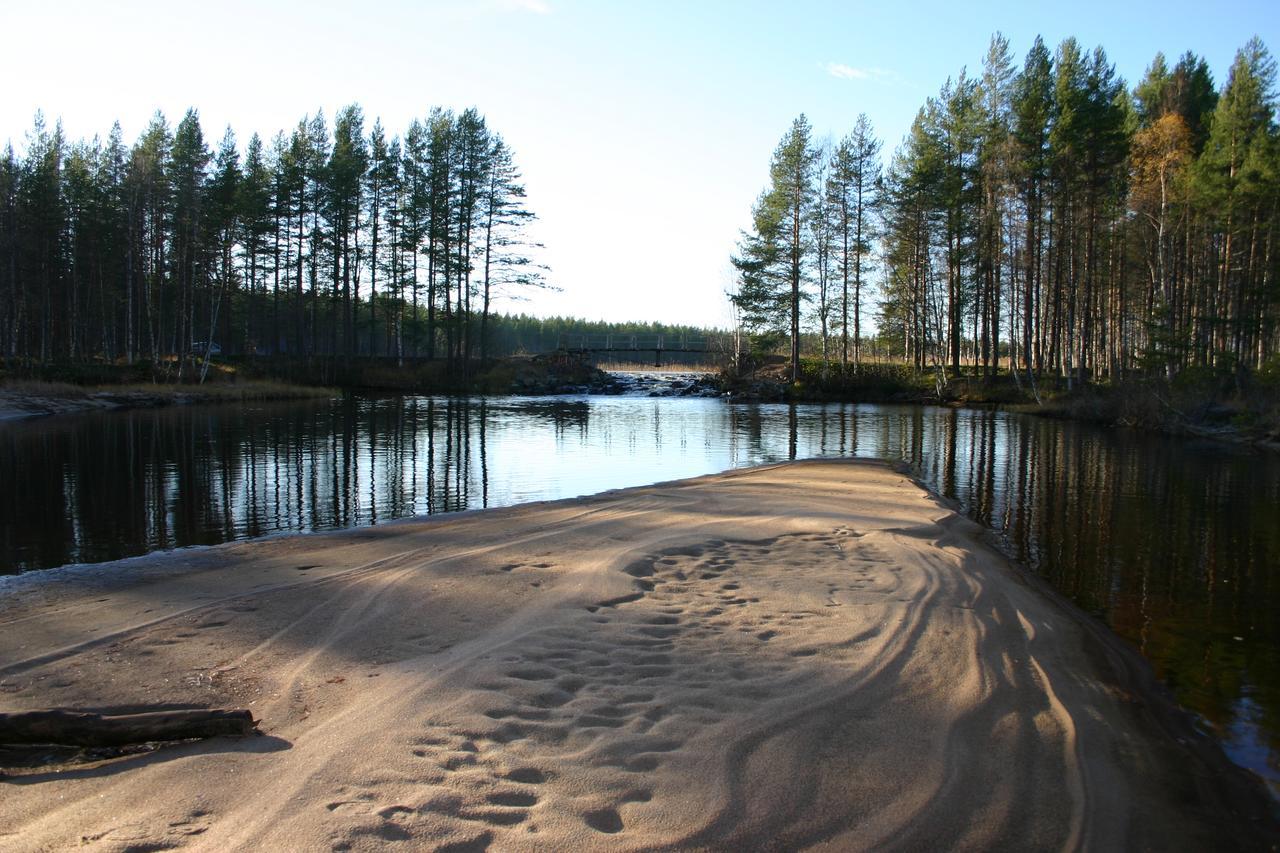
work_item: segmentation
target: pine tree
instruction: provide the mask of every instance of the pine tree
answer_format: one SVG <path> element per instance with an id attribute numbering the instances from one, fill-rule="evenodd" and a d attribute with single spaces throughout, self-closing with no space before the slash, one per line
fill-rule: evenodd
<path id="1" fill-rule="evenodd" d="M 895 156 L 887 175 L 884 202 L 886 284 L 882 312 L 884 325 L 902 330 L 904 355 L 919 372 L 931 366 L 940 378 L 946 354 L 944 347 L 947 310 L 946 295 L 938 287 L 936 247 L 942 240 L 945 220 L 942 188 L 947 169 L 945 150 L 940 136 L 937 100 L 929 99 L 916 116 L 907 139 Z"/>
<path id="2" fill-rule="evenodd" d="M 816 192 L 807 225 L 813 250 L 813 263 L 812 267 L 816 296 L 816 311 L 823 376 L 825 376 L 829 367 L 830 326 L 832 309 L 832 285 L 834 278 L 834 252 L 835 234 L 834 207 L 825 192 Z M 830 158 L 828 152 L 820 151 L 813 182 L 817 188 L 825 188 L 829 182 Z"/>
<path id="3" fill-rule="evenodd" d="M 127 268 L 129 203 L 127 179 L 128 155 L 119 121 L 113 123 L 101 158 L 99 172 L 101 188 L 103 254 L 97 271 L 101 321 L 102 353 L 109 361 L 114 361 L 122 351 L 129 355 L 122 341 L 122 330 L 127 328 L 126 312 L 130 281 Z"/>
<path id="4" fill-rule="evenodd" d="M 24 320 L 20 307 L 19 275 L 18 270 L 21 243 L 19 237 L 19 194 L 21 174 L 21 166 L 11 142 L 0 156 L 0 292 L 5 296 L 0 302 L 0 352 L 9 358 L 16 358 L 19 350 L 19 334 Z"/>
<path id="5" fill-rule="evenodd" d="M 881 146 L 866 115 L 860 114 L 851 133 L 842 140 L 833 151 L 830 175 L 826 185 L 826 193 L 834 218 L 842 293 L 841 302 L 842 364 L 849 364 L 850 336 L 850 305 L 853 313 L 853 362 L 856 368 L 861 362 L 862 312 L 864 275 L 872 248 L 874 215 L 878 204 L 880 173 L 879 154 Z M 852 278 L 852 298 L 850 288 Z"/>
<path id="6" fill-rule="evenodd" d="M 977 108 L 977 84 L 962 71 L 954 83 L 949 80 L 939 94 L 935 109 L 929 113 L 934 122 L 932 137 L 937 141 L 941 168 L 937 190 L 937 199 L 944 228 L 944 252 L 946 267 L 947 339 L 952 372 L 959 375 L 961 369 L 963 332 L 966 309 L 975 302 L 973 293 L 975 259 L 977 247 L 979 196 L 977 174 L 979 119 Z"/>
<path id="7" fill-rule="evenodd" d="M 412 295 L 412 350 L 415 357 L 420 353 L 419 308 L 420 282 L 418 256 L 433 220 L 433 204 L 435 197 L 431 180 L 431 165 L 427 125 L 416 119 L 408 127 L 403 144 L 404 189 L 401 198 L 400 233 L 401 247 L 408 260 L 406 276 Z M 427 353 L 429 358 L 434 358 L 434 277 L 435 255 L 429 251 L 428 277 L 429 281 L 428 296 Z"/>
<path id="8" fill-rule="evenodd" d="M 18 274 L 21 278 L 18 312 L 30 316 L 28 330 L 20 354 L 29 357 L 36 353 L 42 364 L 58 355 L 67 354 L 63 324 L 64 314 L 58 309 L 64 287 L 65 261 L 64 224 L 66 214 L 62 172 L 66 150 L 60 124 L 50 133 L 41 114 L 37 114 L 28 142 L 26 158 L 19 176 L 18 193 L 19 252 Z"/>
<path id="9" fill-rule="evenodd" d="M 334 243 L 331 223 L 324 218 L 327 191 L 327 168 L 330 144 L 330 136 L 323 112 L 319 110 L 306 123 L 303 133 L 304 191 L 307 197 L 307 208 L 309 215 L 307 280 L 310 303 L 307 351 L 312 354 L 321 352 L 318 340 L 322 318 L 322 293 L 321 282 L 325 279 L 324 271 L 334 257 Z M 332 304 L 337 295 L 330 291 L 329 299 L 331 316 L 329 354 L 334 355 L 337 349 L 337 312 Z"/>
<path id="10" fill-rule="evenodd" d="M 977 90 L 978 130 L 977 178 L 979 183 L 979 231 L 977 243 L 977 336 L 983 373 L 988 376 L 998 365 L 1000 350 L 1000 325 L 1007 251 L 1004 225 L 1013 184 L 1014 150 L 1012 126 L 1012 105 L 1014 72 L 1007 39 L 997 32 L 991 41 Z"/>
<path id="11" fill-rule="evenodd" d="M 380 252 L 383 220 L 388 186 L 394 179 L 395 164 L 391 160 L 381 120 L 376 120 L 369 139 L 369 166 L 365 174 L 365 198 L 368 205 L 366 219 L 370 232 L 370 261 L 369 265 L 370 281 L 369 306 L 369 354 L 374 355 L 378 353 L 376 309 L 378 274 L 381 262 Z"/>
<path id="12" fill-rule="evenodd" d="M 172 268 L 175 286 L 174 312 L 169 351 L 180 355 L 178 366 L 178 379 L 182 376 L 185 359 L 197 337 L 195 322 L 198 285 L 207 279 L 207 269 L 201 254 L 206 170 L 210 160 L 196 110 L 191 108 L 175 130 L 167 175 L 172 188 L 171 229 L 173 241 Z"/>
<path id="13" fill-rule="evenodd" d="M 276 266 L 274 250 L 276 223 L 272 208 L 273 190 L 273 178 L 261 138 L 255 133 L 248 142 L 237 198 L 238 220 L 240 228 L 238 239 L 241 245 L 246 292 L 243 298 L 243 351 L 250 355 L 257 350 L 257 341 L 264 337 L 265 331 L 261 324 L 260 309 L 266 305 L 266 274 L 269 269 L 274 271 Z"/>
<path id="14" fill-rule="evenodd" d="M 732 259 L 740 274 L 741 286 L 733 300 L 747 324 L 757 329 L 778 329 L 784 321 L 790 336 L 790 378 L 794 382 L 799 380 L 801 306 L 812 260 L 812 239 L 806 226 L 815 200 L 814 171 L 820 155 L 811 142 L 811 127 L 803 113 L 794 122 L 775 150 L 770 168 L 770 187 L 763 192 L 753 210 L 753 232 L 742 236 L 738 255 Z"/>
<path id="15" fill-rule="evenodd" d="M 1052 59 L 1041 38 L 1037 37 L 1025 59 L 1022 71 L 1014 82 L 1013 103 L 1013 132 L 1015 168 L 1025 225 L 1022 308 L 1022 346 L 1023 366 L 1030 378 L 1033 370 L 1043 370 L 1045 353 L 1040 345 L 1042 326 L 1038 323 L 1042 306 L 1039 301 L 1044 288 L 1045 195 L 1051 167 L 1049 142 L 1052 117 L 1055 113 Z"/>
<path id="16" fill-rule="evenodd" d="M 472 315 L 471 302 L 473 291 L 471 276 L 473 271 L 472 254 L 475 228 L 488 171 L 491 140 L 485 121 L 473 107 L 458 115 L 453 136 L 455 172 L 458 190 L 454 194 L 455 208 L 452 215 L 457 233 L 455 242 L 458 252 L 456 263 L 458 295 L 454 324 L 451 328 L 455 334 L 454 364 L 462 364 L 464 371 L 471 360 L 474 342 L 470 320 Z"/>
<path id="17" fill-rule="evenodd" d="M 405 161 L 400 140 L 396 136 L 388 145 L 388 168 L 383 185 L 386 193 L 385 215 L 388 252 L 384 268 L 386 274 L 388 298 L 393 307 L 389 317 L 388 337 L 397 360 L 402 360 L 404 355 L 403 334 L 405 301 L 404 296 L 403 231 L 405 184 Z"/>
<path id="18" fill-rule="evenodd" d="M 1141 81 L 1132 92 L 1140 128 L 1149 127 L 1168 114 L 1178 114 L 1187 127 L 1195 154 L 1202 149 L 1208 135 L 1208 119 L 1216 105 L 1217 97 L 1207 63 L 1188 50 L 1179 60 L 1174 69 L 1170 72 L 1163 54 L 1158 52 Z"/>
<path id="19" fill-rule="evenodd" d="M 173 138 L 164 116 L 158 111 L 131 152 L 127 176 L 129 204 L 127 275 L 130 285 L 127 333 L 129 360 L 145 349 L 153 365 L 159 365 L 163 343 L 163 295 L 169 280 L 172 188 L 168 179 L 169 159 Z"/>
<path id="20" fill-rule="evenodd" d="M 221 324 L 221 343 L 229 347 L 231 341 L 231 294 L 237 283 L 233 261 L 233 253 L 239 231 L 241 170 L 234 132 L 228 127 L 214 158 L 213 173 L 208 182 L 205 204 L 204 262 L 208 270 L 207 280 L 209 285 L 207 321 L 200 330 L 206 343 L 202 353 L 201 382 L 206 378 L 216 331 Z"/>
<path id="21" fill-rule="evenodd" d="M 287 147 L 281 152 L 280 165 L 281 178 L 288 192 L 283 198 L 289 232 L 286 240 L 293 296 L 293 340 L 290 351 L 300 355 L 309 355 L 312 350 L 308 343 L 306 331 L 306 298 L 304 286 L 304 265 L 308 256 L 308 239 L 306 229 L 312 218 L 310 202 L 312 197 L 308 190 L 308 178 L 312 170 L 313 153 L 307 129 L 309 121 L 304 117 L 289 136 Z"/>
<path id="22" fill-rule="evenodd" d="M 482 362 L 489 356 L 489 330 L 491 299 L 500 289 L 510 293 L 513 288 L 536 288 L 545 286 L 541 268 L 528 257 L 526 250 L 531 247 L 523 237 L 523 228 L 536 217 L 523 205 L 526 194 L 511 151 L 500 136 L 495 136 L 489 153 L 487 185 L 483 194 L 481 213 L 484 231 L 482 246 L 483 256 L 479 351 Z"/>
<path id="23" fill-rule="evenodd" d="M 426 176 L 427 209 L 426 232 L 428 264 L 428 358 L 435 358 L 437 343 L 437 303 L 442 297 L 446 328 L 450 325 L 449 309 L 451 304 L 453 231 L 451 227 L 451 213 L 456 183 L 453 157 L 455 150 L 452 139 L 455 125 L 453 114 L 448 110 L 432 109 L 427 121 L 428 140 Z"/>
<path id="24" fill-rule="evenodd" d="M 1228 356 L 1238 365 L 1259 365 L 1267 352 L 1268 324 L 1264 318 L 1266 307 L 1274 308 L 1274 295 L 1267 293 L 1263 283 L 1267 275 L 1258 247 L 1265 221 L 1274 221 L 1277 174 L 1277 135 L 1274 122 L 1275 106 L 1276 63 L 1265 46 L 1255 37 L 1237 54 L 1212 119 L 1209 136 L 1197 166 L 1197 189 L 1200 202 L 1214 212 L 1214 227 L 1221 234 L 1216 293 L 1202 312 L 1214 329 L 1201 335 L 1201 360 L 1212 363 Z"/>
<path id="25" fill-rule="evenodd" d="M 61 174 L 65 215 L 64 227 L 66 288 L 59 296 L 60 305 L 55 307 L 61 317 L 65 339 L 65 357 L 76 360 L 84 349 L 86 307 L 81 303 L 86 289 L 86 279 L 95 265 L 98 234 L 97 222 L 98 216 L 96 166 L 100 153 L 96 144 L 74 143 L 68 147 Z"/>
<path id="26" fill-rule="evenodd" d="M 359 243 L 360 212 L 362 208 L 362 186 L 369 158 L 363 135 L 363 114 L 358 106 L 352 105 L 339 110 L 335 121 L 333 146 L 327 166 L 327 215 L 330 221 L 333 238 L 333 275 L 332 288 L 335 296 L 341 286 L 342 300 L 343 334 L 342 352 L 349 357 L 355 353 L 355 311 L 352 296 L 352 288 Z"/>

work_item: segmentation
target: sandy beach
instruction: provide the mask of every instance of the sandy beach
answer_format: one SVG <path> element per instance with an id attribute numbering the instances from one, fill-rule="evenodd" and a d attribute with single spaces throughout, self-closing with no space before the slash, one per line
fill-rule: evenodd
<path id="1" fill-rule="evenodd" d="M 1274 815 L 1260 786 L 1234 767 L 1159 694 L 1137 656 L 983 543 L 980 528 L 940 503 L 902 472 L 877 462 L 823 461 L 772 466 L 564 501 L 414 520 L 332 534 L 282 537 L 20 577 L 0 584 L 0 712 L 63 707 L 111 712 L 198 707 L 250 708 L 263 735 L 185 743 L 111 759 L 4 769 L 0 784 L 0 849 L 372 850 L 393 847 L 449 850 L 1270 849 L 1276 842 Z"/>

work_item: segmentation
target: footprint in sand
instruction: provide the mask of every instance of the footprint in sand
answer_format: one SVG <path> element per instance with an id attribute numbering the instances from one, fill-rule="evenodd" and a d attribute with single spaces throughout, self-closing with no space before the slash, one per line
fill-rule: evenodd
<path id="1" fill-rule="evenodd" d="M 687 761 L 688 750 L 714 748 L 698 742 L 726 724 L 739 729 L 752 719 L 770 719 L 770 703 L 793 694 L 820 671 L 807 662 L 840 636 L 847 642 L 860 627 L 840 604 L 858 589 L 853 572 L 883 557 L 846 527 L 832 533 L 788 536 L 787 549 L 770 550 L 780 539 L 745 542 L 716 541 L 703 547 L 673 549 L 633 561 L 621 569 L 634 583 L 632 592 L 590 604 L 577 618 L 522 636 L 517 645 L 497 650 L 453 709 L 454 723 L 434 722 L 410 748 L 422 796 L 416 801 L 375 805 L 353 796 L 335 798 L 335 812 L 357 822 L 375 838 L 389 839 L 407 832 L 418 842 L 417 822 L 431 815 L 435 850 L 458 850 L 527 844 L 531 833 L 553 820 L 569 819 L 600 835 L 623 836 L 661 831 L 662 810 L 651 804 L 683 793 L 661 790 L 662 768 L 666 763 Z M 505 572 L 545 570 L 550 563 L 512 563 L 501 567 Z M 842 586 L 829 582 L 835 560 L 851 579 Z M 779 598 L 806 603 L 795 609 L 768 605 Z"/>
<path id="2" fill-rule="evenodd" d="M 601 833 L 614 834 L 621 832 L 624 826 L 621 816 L 613 808 L 607 808 L 587 812 L 583 817 L 586 824 L 593 829 Z"/>

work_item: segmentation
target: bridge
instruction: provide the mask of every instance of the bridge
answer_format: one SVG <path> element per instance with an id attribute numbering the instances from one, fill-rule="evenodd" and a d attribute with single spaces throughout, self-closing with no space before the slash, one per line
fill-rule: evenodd
<path id="1" fill-rule="evenodd" d="M 568 334 L 560 336 L 558 349 L 572 353 L 589 354 L 612 353 L 643 354 L 654 353 L 654 366 L 661 366 L 663 353 L 702 354 L 715 354 L 732 353 L 734 349 L 733 335 L 709 336 L 655 335 Z"/>

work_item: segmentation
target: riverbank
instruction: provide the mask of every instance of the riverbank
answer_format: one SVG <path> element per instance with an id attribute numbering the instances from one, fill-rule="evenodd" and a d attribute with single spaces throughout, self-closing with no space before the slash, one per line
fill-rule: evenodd
<path id="1" fill-rule="evenodd" d="M 230 383 L 220 382 L 205 384 L 157 384 L 147 383 L 82 386 L 59 383 L 19 381 L 0 384 L 0 421 L 79 412 L 132 408 L 153 408 L 184 404 L 299 400 L 333 396 L 337 392 L 326 388 L 293 385 L 266 380 Z"/>
<path id="2" fill-rule="evenodd" d="M 492 396 L 602 395 L 687 396 L 720 396 L 715 377 L 688 369 L 671 371 L 654 368 L 610 374 L 574 356 L 553 354 L 544 356 L 503 358 L 486 364 L 469 377 L 448 378 L 443 361 L 400 367 L 383 364 L 354 364 L 336 375 L 330 362 L 275 364 L 270 368 L 219 365 L 205 383 L 143 382 L 129 381 L 138 370 L 100 368 L 88 374 L 86 384 L 0 377 L 0 421 L 68 413 L 126 408 L 153 408 L 179 404 L 300 400 L 334 396 L 344 390 L 368 394 L 472 394 Z M 289 377 L 287 381 L 270 377 L 276 374 Z M 106 378 L 118 380 L 106 383 L 92 381 Z"/>
<path id="3" fill-rule="evenodd" d="M 176 403 L 298 399 L 333 395 L 342 391 L 369 394 L 535 396 L 562 394 L 624 394 L 626 385 L 578 355 L 560 352 L 533 356 L 516 356 L 472 362 L 467 370 L 456 370 L 444 359 L 340 358 L 243 357 L 212 362 L 204 381 L 195 381 L 202 371 L 199 363 L 186 365 L 185 381 L 179 381 L 176 362 L 157 366 L 143 361 L 135 364 L 79 363 L 24 364 L 0 361 L 0 419 L 99 409 L 160 406 Z"/>
<path id="4" fill-rule="evenodd" d="M 1034 386 L 1025 378 L 1002 373 L 989 377 L 953 376 L 942 382 L 933 374 L 917 372 L 908 365 L 892 363 L 867 363 L 855 371 L 808 358 L 802 363 L 801 380 L 791 383 L 788 363 L 776 356 L 754 370 L 744 373 L 722 372 L 719 385 L 732 400 L 751 402 L 841 402 L 940 405 L 1003 409 L 1043 417 L 1213 439 L 1280 449 L 1280 372 L 1263 370 L 1241 383 L 1238 377 L 1190 369 L 1171 382 L 1159 378 L 1133 379 L 1118 383 L 1068 385 L 1043 378 Z"/>
<path id="5" fill-rule="evenodd" d="M 6 711 L 58 706 L 115 710 L 199 705 L 250 708 L 262 721 L 264 737 L 185 744 L 116 759 L 9 770 L 0 808 L 3 846 L 24 849 L 86 845 L 93 849 L 163 846 L 372 849 L 395 839 L 423 846 L 490 843 L 504 849 L 681 847 L 707 849 L 820 845 L 846 850 L 879 846 L 1160 848 L 1259 847 L 1275 838 L 1264 794 L 1151 689 L 1146 667 L 1090 620 L 1045 594 L 979 540 L 979 531 L 889 466 L 845 461 L 774 466 L 563 501 L 171 553 L 5 581 L 0 613 L 0 702 Z"/>

